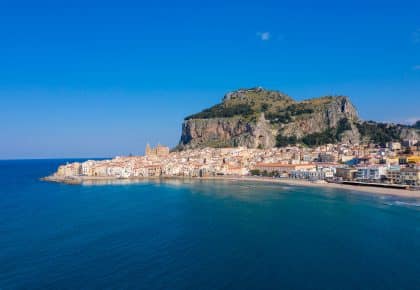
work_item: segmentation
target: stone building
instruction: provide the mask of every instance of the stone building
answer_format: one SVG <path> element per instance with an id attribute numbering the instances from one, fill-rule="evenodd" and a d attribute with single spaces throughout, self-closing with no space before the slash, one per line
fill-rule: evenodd
<path id="1" fill-rule="evenodd" d="M 272 163 L 257 163 L 254 168 L 263 172 L 265 171 L 269 173 L 275 172 L 284 173 L 289 173 L 293 171 L 311 170 L 315 170 L 316 166 L 313 164 L 292 164 Z"/>
<path id="2" fill-rule="evenodd" d="M 337 169 L 336 167 L 336 172 L 335 176 L 343 179 L 344 180 L 354 180 L 356 176 L 357 171 L 358 170 L 353 168 L 347 167 L 338 167 Z"/>
<path id="3" fill-rule="evenodd" d="M 82 172 L 82 168 L 81 163 L 77 162 L 73 162 L 75 163 L 72 163 L 60 166 L 59 167 L 56 174 L 58 176 L 65 176 L 63 177 L 70 176 L 77 176 L 81 174 Z"/>
<path id="4" fill-rule="evenodd" d="M 169 147 L 163 146 L 159 144 L 155 147 L 153 148 L 148 144 L 146 145 L 145 154 L 147 156 L 151 156 L 164 157 L 169 155 Z"/>
<path id="5" fill-rule="evenodd" d="M 144 166 L 145 170 L 145 177 L 157 177 L 162 175 L 162 166 L 159 164 L 150 164 L 152 165 L 148 165 Z"/>

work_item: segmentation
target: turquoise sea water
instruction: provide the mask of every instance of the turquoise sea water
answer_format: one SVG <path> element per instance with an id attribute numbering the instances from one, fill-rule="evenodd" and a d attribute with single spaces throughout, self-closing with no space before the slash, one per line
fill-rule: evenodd
<path id="1" fill-rule="evenodd" d="M 284 186 L 272 184 L 220 181 L 188 181 L 144 182 L 133 184 L 80 186 L 41 182 L 37 179 L 50 173 L 66 160 L 35 160 L 31 161 L 0 161 L 0 289 L 420 289 L 420 200 L 369 195 L 342 190 Z"/>

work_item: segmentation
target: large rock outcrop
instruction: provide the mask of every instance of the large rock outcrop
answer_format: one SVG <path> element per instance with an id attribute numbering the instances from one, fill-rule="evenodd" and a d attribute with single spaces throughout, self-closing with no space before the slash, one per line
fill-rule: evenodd
<path id="1" fill-rule="evenodd" d="M 335 128 L 343 118 L 353 122 L 358 120 L 358 115 L 355 108 L 347 97 L 340 96 L 338 97 L 327 97 L 303 101 L 296 103 L 304 107 L 309 107 L 312 111 L 306 114 L 300 114 L 296 115 L 291 122 L 280 124 L 281 133 L 286 136 L 296 136 L 297 138 L 301 138 L 309 134 L 320 132 L 322 132 L 330 128 Z M 357 135 L 352 137 L 357 139 Z"/>
<path id="2" fill-rule="evenodd" d="M 221 147 L 229 147 L 244 146 L 250 148 L 271 148 L 275 146 L 275 133 L 271 128 L 270 123 L 264 117 L 262 113 L 256 122 L 247 121 L 240 117 L 199 119 L 189 119 L 184 122 L 182 126 L 182 134 L 180 144 L 181 148 Z"/>
<path id="3" fill-rule="evenodd" d="M 221 147 L 244 146 L 250 148 L 269 148 L 289 142 L 300 142 L 310 145 L 316 145 L 334 142 L 345 142 L 354 143 L 371 140 L 378 141 L 397 139 L 403 136 L 418 137 L 418 131 L 409 127 L 397 130 L 385 128 L 380 124 L 374 124 L 360 121 L 356 109 L 347 96 L 329 96 L 301 101 L 295 101 L 289 96 L 281 92 L 268 90 L 259 87 L 250 89 L 243 89 L 228 93 L 224 97 L 221 103 L 196 114 L 186 117 L 182 127 L 182 134 L 178 149 L 213 147 Z M 376 136 L 375 126 L 384 132 Z M 400 132 L 394 134 L 394 130 Z"/>

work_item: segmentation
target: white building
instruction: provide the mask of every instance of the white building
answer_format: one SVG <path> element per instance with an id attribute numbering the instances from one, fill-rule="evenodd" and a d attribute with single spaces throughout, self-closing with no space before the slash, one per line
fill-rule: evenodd
<path id="1" fill-rule="evenodd" d="M 364 181 L 378 181 L 382 178 L 386 176 L 386 167 L 382 166 L 369 166 L 367 167 L 361 167 L 357 168 L 356 177 L 357 180 Z"/>

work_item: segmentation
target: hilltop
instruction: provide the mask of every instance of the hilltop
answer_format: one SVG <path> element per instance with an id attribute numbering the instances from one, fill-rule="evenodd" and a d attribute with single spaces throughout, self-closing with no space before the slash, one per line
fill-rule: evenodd
<path id="1" fill-rule="evenodd" d="M 182 134 L 178 149 L 213 147 L 229 147 L 244 146 L 250 148 L 268 148 L 284 146 L 299 143 L 311 146 L 340 142 L 356 143 L 363 142 L 383 143 L 410 137 L 418 138 L 419 132 L 418 128 L 402 125 L 377 123 L 372 121 L 366 122 L 360 120 L 356 109 L 347 96 L 327 96 L 300 101 L 296 101 L 291 97 L 281 92 L 257 87 L 258 88 L 242 89 L 228 93 L 223 97 L 222 102 L 200 112 L 186 117 L 182 126 Z"/>

